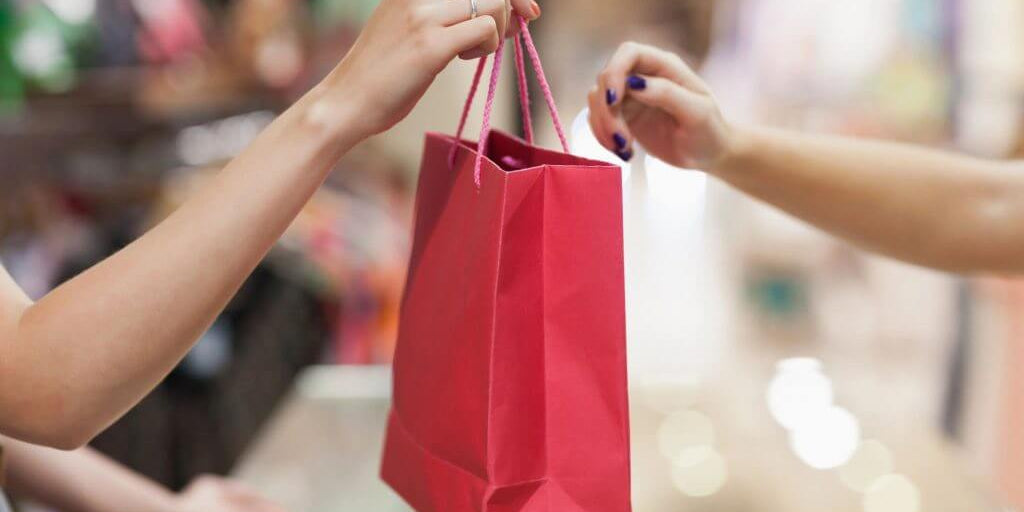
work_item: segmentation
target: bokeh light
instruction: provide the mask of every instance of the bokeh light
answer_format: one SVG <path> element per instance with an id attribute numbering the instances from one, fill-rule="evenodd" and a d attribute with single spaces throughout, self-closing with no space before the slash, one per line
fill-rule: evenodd
<path id="1" fill-rule="evenodd" d="M 816 469 L 827 469 L 839 467 L 849 461 L 858 447 L 860 436 L 859 422 L 850 412 L 840 407 L 833 406 L 822 412 L 808 418 L 789 434 L 792 449 L 803 462 Z"/>
<path id="2" fill-rule="evenodd" d="M 899 474 L 890 474 L 877 479 L 867 490 L 863 499 L 863 512 L 919 512 L 921 508 L 921 501 L 920 492 L 916 485 L 906 476 Z"/>
<path id="3" fill-rule="evenodd" d="M 680 492 L 693 497 L 701 497 L 713 495 L 722 488 L 728 479 L 728 467 L 724 458 L 713 448 L 709 446 L 700 446 L 686 449 L 673 461 L 671 476 L 673 484 Z"/>
<path id="4" fill-rule="evenodd" d="M 832 382 L 822 373 L 820 362 L 807 358 L 795 358 L 781 361 L 777 366 L 777 372 L 769 386 L 767 397 L 770 412 L 777 422 L 787 429 L 792 430 L 807 422 L 812 421 L 832 405 L 834 396 Z"/>

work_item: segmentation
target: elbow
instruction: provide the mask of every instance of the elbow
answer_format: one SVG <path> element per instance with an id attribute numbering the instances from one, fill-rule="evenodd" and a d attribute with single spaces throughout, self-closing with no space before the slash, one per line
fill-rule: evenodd
<path id="1" fill-rule="evenodd" d="M 5 410 L 13 412 L 8 419 L 19 419 L 20 421 L 6 422 L 5 432 L 16 438 L 29 443 L 65 451 L 73 451 L 85 446 L 107 426 L 84 414 L 84 410 L 70 405 L 68 396 L 56 396 L 50 397 L 35 396 L 32 400 L 26 401 L 32 405 Z"/>
<path id="2" fill-rule="evenodd" d="M 41 412 L 37 426 L 43 445 L 60 450 L 71 451 L 84 447 L 96 437 L 107 426 L 100 424 L 84 410 L 68 403 L 66 395 L 55 400 Z"/>
<path id="3" fill-rule="evenodd" d="M 56 427 L 44 432 L 40 432 L 40 437 L 35 442 L 40 445 L 64 451 L 73 451 L 87 446 L 92 440 L 98 432 L 94 433 L 86 429 L 71 427 Z"/>

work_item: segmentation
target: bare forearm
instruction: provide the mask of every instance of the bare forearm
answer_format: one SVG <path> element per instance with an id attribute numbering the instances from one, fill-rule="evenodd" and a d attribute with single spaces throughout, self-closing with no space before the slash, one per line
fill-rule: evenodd
<path id="1" fill-rule="evenodd" d="M 25 440 L 66 447 L 79 446 L 119 417 L 145 395 L 173 368 L 207 327 L 321 183 L 339 155 L 357 140 L 343 131 L 332 134 L 309 123 L 305 113 L 314 99 L 304 99 L 274 122 L 253 145 L 228 166 L 209 185 L 158 226 L 120 252 L 63 285 L 23 312 L 13 339 L 5 340 L 4 359 L 12 364 L 0 364 L 0 378 L 11 386 L 0 406 L 8 420 L 0 429 Z M 47 438 L 55 421 L 75 424 L 70 440 L 65 430 L 56 441 Z"/>
<path id="2" fill-rule="evenodd" d="M 211 322 L 322 181 L 341 153 L 367 136 L 388 130 L 410 112 L 437 76 L 457 56 L 479 56 L 494 51 L 503 36 L 509 12 L 505 1 L 489 0 L 472 14 L 446 0 L 382 0 L 345 58 L 313 92 L 273 123 L 245 153 L 229 165 L 210 185 L 160 225 L 117 254 L 32 305 L 4 270 L 0 269 L 0 432 L 28 441 L 66 448 L 78 447 L 129 409 L 167 374 Z M 541 13 L 529 0 L 511 0 L 516 12 L 533 20 Z"/>
<path id="3" fill-rule="evenodd" d="M 764 129 L 736 129 L 733 147 L 713 172 L 738 189 L 857 244 L 903 260 L 941 269 L 965 272 L 1024 272 L 1024 177 L 1013 164 L 995 162 L 909 146 L 832 137 L 810 136 Z"/>
<path id="4" fill-rule="evenodd" d="M 19 495 L 63 512 L 109 512 L 119 510 L 130 510 L 140 512 L 174 512 L 178 510 L 175 500 L 176 496 L 163 487 L 132 472 L 106 457 L 88 448 L 65 452 L 7 439 L 0 439 L 10 457 L 10 470 L 9 481 L 10 489 Z"/>

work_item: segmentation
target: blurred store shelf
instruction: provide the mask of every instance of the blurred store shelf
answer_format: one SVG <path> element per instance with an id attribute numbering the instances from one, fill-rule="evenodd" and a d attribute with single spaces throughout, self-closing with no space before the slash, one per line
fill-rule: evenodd
<path id="1" fill-rule="evenodd" d="M 831 512 L 1004 511 L 964 468 L 956 449 L 931 430 L 871 414 L 860 415 L 853 399 L 846 403 L 859 426 L 853 445 L 856 452 L 837 458 L 835 438 L 843 435 L 842 428 L 813 432 L 808 441 L 795 441 L 774 419 L 765 397 L 771 378 L 760 379 L 763 368 L 737 366 L 728 375 L 749 375 L 746 379 L 721 378 L 703 382 L 681 376 L 635 386 L 631 391 L 632 411 L 634 508 L 639 512 L 684 511 Z M 292 510 L 337 511 L 405 511 L 410 510 L 378 478 L 380 451 L 389 402 L 390 368 L 383 367 L 314 367 L 298 378 L 295 390 L 238 467 L 234 474 Z M 790 360 L 778 366 L 778 371 L 823 371 L 814 360 Z M 814 387 L 795 388 L 805 393 Z"/>

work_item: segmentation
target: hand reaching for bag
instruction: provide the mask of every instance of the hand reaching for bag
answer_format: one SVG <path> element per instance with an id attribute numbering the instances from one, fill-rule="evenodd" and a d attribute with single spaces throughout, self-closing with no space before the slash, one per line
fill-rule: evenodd
<path id="1" fill-rule="evenodd" d="M 617 51 L 601 74 L 596 85 L 589 94 L 590 123 L 595 135 L 602 144 L 625 160 L 632 158 L 635 142 L 639 142 L 650 154 L 674 166 L 711 171 L 727 155 L 731 141 L 731 132 L 707 86 L 679 56 L 654 47 L 626 42 Z"/>
<path id="2" fill-rule="evenodd" d="M 506 27 L 517 26 L 510 21 L 512 11 L 531 21 L 540 15 L 540 9 L 534 0 L 382 0 L 349 53 L 319 88 L 319 104 L 311 114 L 317 122 L 331 126 L 332 120 L 343 120 L 365 137 L 387 130 L 408 114 L 439 73 L 457 56 L 467 59 L 477 58 L 493 52 L 497 48 L 500 34 L 506 34 Z"/>

